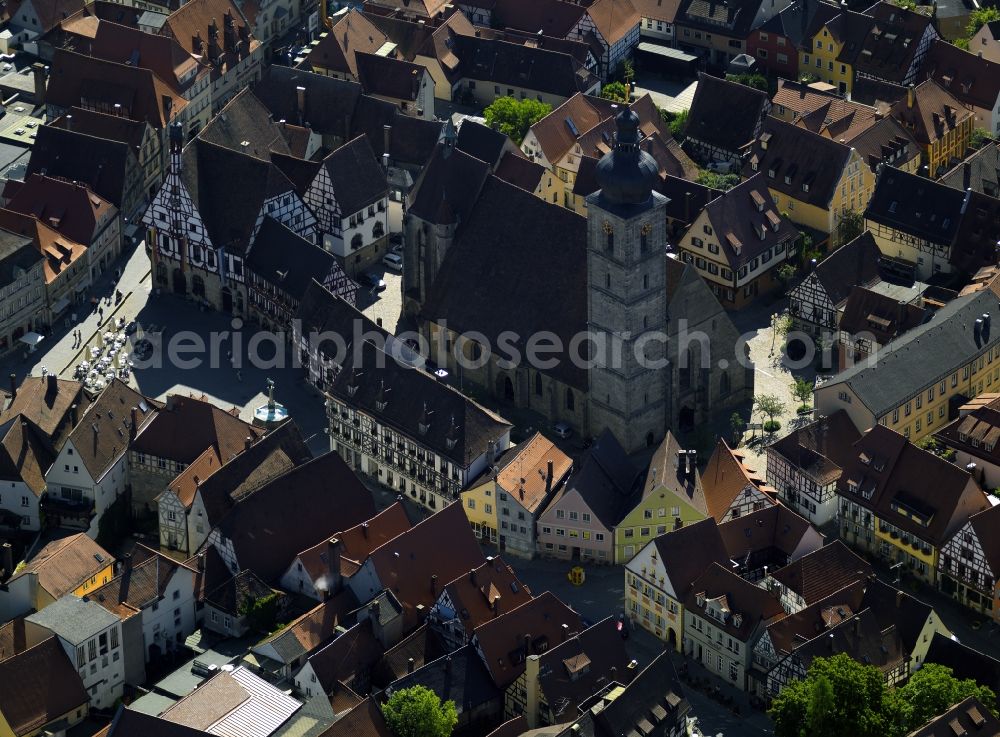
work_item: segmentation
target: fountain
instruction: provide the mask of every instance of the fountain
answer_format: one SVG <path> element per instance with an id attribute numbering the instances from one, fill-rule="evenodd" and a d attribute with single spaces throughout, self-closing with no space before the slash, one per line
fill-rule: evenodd
<path id="1" fill-rule="evenodd" d="M 268 402 L 254 410 L 253 425 L 269 431 L 286 420 L 289 416 L 287 409 L 279 403 L 276 403 L 274 397 L 274 390 L 275 384 L 272 379 L 267 379 L 268 395 Z"/>

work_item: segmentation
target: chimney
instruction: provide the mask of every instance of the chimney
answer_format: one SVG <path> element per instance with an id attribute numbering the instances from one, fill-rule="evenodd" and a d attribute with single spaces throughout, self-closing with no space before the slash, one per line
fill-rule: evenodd
<path id="1" fill-rule="evenodd" d="M 300 125 L 304 119 L 305 114 L 306 94 L 306 88 L 303 86 L 296 86 L 296 108 L 299 115 Z"/>
<path id="2" fill-rule="evenodd" d="M 33 77 L 35 102 L 40 103 L 44 102 L 46 94 L 47 78 L 45 65 L 37 62 L 32 65 L 32 73 Z"/>
<path id="3" fill-rule="evenodd" d="M 828 636 L 828 640 L 829 650 L 831 652 L 833 652 L 834 648 L 834 633 L 830 632 Z"/>
<path id="4" fill-rule="evenodd" d="M 451 655 L 447 655 L 445 661 L 445 671 L 448 675 L 451 673 L 452 659 Z"/>
<path id="5" fill-rule="evenodd" d="M 984 342 L 989 341 L 991 319 L 989 313 L 984 313 L 981 318 L 983 324 L 982 333 Z"/>
<path id="6" fill-rule="evenodd" d="M 431 590 L 432 594 L 437 595 L 437 586 L 438 574 L 432 574 L 431 579 Z"/>
<path id="7" fill-rule="evenodd" d="M 72 114 L 66 114 L 64 118 L 65 126 L 66 131 L 72 131 Z"/>
<path id="8" fill-rule="evenodd" d="M 2 546 L 2 551 L 3 573 L 2 580 L 8 579 L 13 573 L 14 568 L 13 557 L 13 549 L 11 544 L 5 541 Z"/>
<path id="9" fill-rule="evenodd" d="M 526 659 L 530 653 L 531 649 L 531 638 L 530 634 L 526 634 L 523 637 L 524 649 L 525 655 Z"/>
<path id="10" fill-rule="evenodd" d="M 341 543 L 337 537 L 331 537 L 327 542 L 327 563 L 330 573 L 335 576 L 339 577 L 340 573 Z"/>
<path id="11" fill-rule="evenodd" d="M 564 623 L 560 626 L 561 636 L 561 641 L 564 642 L 568 639 L 569 625 Z"/>
<path id="12" fill-rule="evenodd" d="M 501 600 L 501 595 L 497 595 L 492 602 L 491 607 L 493 613 L 493 617 L 496 618 L 499 613 L 500 604 Z"/>
<path id="13" fill-rule="evenodd" d="M 70 415 L 71 427 L 75 427 L 77 423 L 77 411 L 78 405 L 73 403 L 70 408 Z"/>
<path id="14" fill-rule="evenodd" d="M 119 590 L 119 603 L 126 602 L 128 598 L 132 569 L 132 554 L 130 553 L 124 556 L 122 560 L 122 569 L 120 574 L 121 578 Z"/>
<path id="15" fill-rule="evenodd" d="M 554 461 L 550 458 L 547 463 L 546 482 L 546 494 L 550 493 L 552 489 L 553 480 L 554 472 Z"/>
<path id="16" fill-rule="evenodd" d="M 11 398 L 12 402 L 16 397 L 17 393 L 17 384 L 16 375 L 13 373 L 9 374 Z"/>
<path id="17" fill-rule="evenodd" d="M 470 582 L 474 585 L 476 585 L 476 571 L 475 569 L 471 569 L 469 574 Z"/>
<path id="18" fill-rule="evenodd" d="M 854 631 L 856 636 L 859 637 L 861 636 L 861 624 L 859 616 L 854 616 Z"/>
<path id="19" fill-rule="evenodd" d="M 58 391 L 58 381 L 56 373 L 50 373 L 47 375 L 46 388 L 46 393 L 49 397 L 55 395 Z"/>
<path id="20" fill-rule="evenodd" d="M 137 408 L 133 407 L 131 411 L 130 439 L 134 440 L 136 436 L 137 430 L 138 415 Z"/>
<path id="21" fill-rule="evenodd" d="M 528 727 L 533 729 L 537 727 L 537 717 L 539 713 L 539 700 L 541 689 L 539 684 L 540 672 L 540 657 L 536 655 L 526 656 L 525 667 L 525 691 L 526 701 L 524 715 L 528 722 Z"/>
<path id="22" fill-rule="evenodd" d="M 915 85 L 911 83 L 907 89 L 907 107 L 911 109 L 913 108 L 915 101 Z"/>
<path id="23" fill-rule="evenodd" d="M 390 150 L 392 125 L 383 125 L 383 152 L 387 154 Z"/>
<path id="24" fill-rule="evenodd" d="M 972 192 L 972 188 L 966 188 L 965 194 L 962 205 L 961 204 L 960 214 L 964 215 L 967 209 L 971 198 Z"/>
<path id="25" fill-rule="evenodd" d="M 369 529 L 369 523 L 366 521 L 362 523 L 362 529 L 363 535 L 366 539 L 368 537 Z"/>
<path id="26" fill-rule="evenodd" d="M 252 444 L 252 437 L 248 435 L 245 439 L 244 444 L 244 448 L 245 450 L 249 450 L 251 448 Z"/>
<path id="27" fill-rule="evenodd" d="M 690 204 L 692 193 L 689 191 L 685 192 L 684 207 L 684 221 L 685 225 L 690 224 Z"/>
<path id="28" fill-rule="evenodd" d="M 904 594 L 903 590 L 897 590 L 895 599 L 896 603 L 896 607 L 897 609 L 901 607 Z"/>
<path id="29" fill-rule="evenodd" d="M 415 668 L 415 661 L 413 657 L 409 657 L 407 663 L 407 673 L 413 673 Z"/>

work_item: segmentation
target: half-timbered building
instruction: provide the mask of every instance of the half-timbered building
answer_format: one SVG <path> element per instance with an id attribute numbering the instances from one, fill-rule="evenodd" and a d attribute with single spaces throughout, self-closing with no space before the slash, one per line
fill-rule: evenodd
<path id="1" fill-rule="evenodd" d="M 291 338 L 292 323 L 304 296 L 314 278 L 321 280 L 321 285 L 353 306 L 359 286 L 348 277 L 334 255 L 307 240 L 268 214 L 264 219 L 257 236 L 256 246 L 247 257 L 247 268 L 250 315 L 266 329 L 285 331 L 287 336 Z"/>
<path id="2" fill-rule="evenodd" d="M 170 132 L 171 163 L 163 185 L 143 217 L 148 233 L 155 287 L 191 297 L 217 309 L 239 315 L 247 313 L 247 280 L 245 262 L 266 215 L 272 217 L 309 241 L 315 238 L 316 220 L 288 178 L 270 162 L 198 139 L 182 149 L 182 130 L 174 125 Z"/>
<path id="3" fill-rule="evenodd" d="M 995 621 L 1000 621 L 1000 574 L 1000 506 L 994 506 L 972 516 L 942 547 L 938 563 L 938 585 L 941 590 L 966 606 L 991 618 Z"/>
<path id="4" fill-rule="evenodd" d="M 789 312 L 792 318 L 794 328 L 815 337 L 836 335 L 841 311 L 853 286 L 868 286 L 880 281 L 879 264 L 880 251 L 871 234 L 866 232 L 860 236 L 836 250 L 814 267 L 812 271 L 789 293 Z"/>
<path id="5" fill-rule="evenodd" d="M 404 364 L 369 340 L 364 340 L 347 354 L 342 369 L 328 387 L 327 410 L 331 448 L 339 453 L 354 470 L 408 496 L 431 510 L 442 509 L 457 498 L 462 490 L 482 473 L 510 443 L 510 423 L 474 402 L 425 371 Z"/>
<path id="6" fill-rule="evenodd" d="M 379 162 L 366 135 L 360 135 L 331 153 L 325 158 L 304 195 L 305 201 L 316 215 L 324 248 L 342 259 L 349 274 L 355 274 L 376 262 L 385 254 L 388 237 L 388 187 L 386 171 Z"/>
<path id="7" fill-rule="evenodd" d="M 745 516 L 753 512 L 762 510 L 775 504 L 776 493 L 755 470 L 751 469 L 742 462 L 742 454 L 729 448 L 721 437 L 701 476 L 704 493 L 709 514 L 719 523 Z"/>
<path id="8" fill-rule="evenodd" d="M 877 425 L 854 444 L 854 458 L 846 464 L 838 485 L 842 540 L 874 554 L 885 562 L 904 565 L 911 575 L 927 583 L 936 584 L 941 547 L 975 514 L 990 507 L 986 497 L 968 471 L 915 446 L 903 436 L 881 425 Z"/>
<path id="9" fill-rule="evenodd" d="M 852 446 L 861 436 L 845 411 L 840 411 L 794 431 L 768 447 L 766 453 L 766 479 L 777 491 L 782 502 L 815 525 L 823 526 L 837 517 L 837 482 L 852 451 Z"/>

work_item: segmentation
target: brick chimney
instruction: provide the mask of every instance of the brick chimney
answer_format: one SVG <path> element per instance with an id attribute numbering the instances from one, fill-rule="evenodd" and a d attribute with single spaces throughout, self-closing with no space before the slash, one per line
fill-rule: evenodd
<path id="1" fill-rule="evenodd" d="M 32 71 L 35 103 L 41 103 L 45 102 L 47 83 L 47 72 L 44 64 L 35 62 L 32 66 Z"/>
<path id="2" fill-rule="evenodd" d="M 547 495 L 551 492 L 553 483 L 554 469 L 554 461 L 550 458 L 547 462 L 546 483 L 545 491 Z"/>

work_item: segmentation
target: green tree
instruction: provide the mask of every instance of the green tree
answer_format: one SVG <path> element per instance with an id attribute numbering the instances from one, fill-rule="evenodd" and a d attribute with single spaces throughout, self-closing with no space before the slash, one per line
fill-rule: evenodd
<path id="1" fill-rule="evenodd" d="M 808 408 L 813 395 L 814 385 L 809 379 L 801 378 L 795 378 L 791 386 L 792 395 L 798 400 L 803 408 Z"/>
<path id="2" fill-rule="evenodd" d="M 239 616 L 246 618 L 249 628 L 256 632 L 269 632 L 274 628 L 280 608 L 280 595 L 276 592 L 271 593 L 257 598 L 249 598 L 242 601 L 238 609 Z"/>
<path id="3" fill-rule="evenodd" d="M 632 60 L 626 58 L 621 63 L 618 70 L 620 78 L 630 89 L 635 77 L 635 69 Z"/>
<path id="4" fill-rule="evenodd" d="M 915 11 L 917 7 L 917 3 L 913 0 L 892 0 L 893 4 L 901 8 L 906 10 Z"/>
<path id="5" fill-rule="evenodd" d="M 884 703 L 886 695 L 885 683 L 881 672 L 872 665 L 863 665 L 842 652 L 829 658 L 817 658 L 811 663 L 806 678 L 792 682 L 784 687 L 772 703 L 769 713 L 775 724 L 775 737 L 800 737 L 816 735 L 834 737 L 849 735 L 853 737 L 885 737 Z"/>
<path id="6" fill-rule="evenodd" d="M 395 737 L 450 737 L 458 721 L 455 703 L 450 700 L 442 703 L 436 693 L 420 684 L 412 687 L 394 691 L 387 702 L 382 706 L 383 715 L 389 728 Z"/>
<path id="7" fill-rule="evenodd" d="M 994 708 L 996 699 L 995 694 L 990 688 L 980 685 L 971 679 L 960 680 L 954 677 L 952 669 L 935 663 L 926 663 L 912 675 L 905 685 L 897 689 L 897 694 L 909 719 L 909 723 L 905 725 L 904 734 L 916 729 L 935 716 L 968 697 L 973 696 L 989 707 Z"/>
<path id="8" fill-rule="evenodd" d="M 767 417 L 769 422 L 774 422 L 776 417 L 784 413 L 787 407 L 785 403 L 776 395 L 755 395 L 753 401 L 754 410 L 762 416 Z"/>
<path id="9" fill-rule="evenodd" d="M 737 444 L 746 426 L 746 423 L 739 412 L 733 412 L 730 418 L 730 424 L 733 435 L 733 445 Z"/>
<path id="10" fill-rule="evenodd" d="M 796 272 L 795 268 L 791 263 L 785 262 L 777 271 L 777 279 L 781 282 L 783 290 L 787 289 L 789 284 L 794 277 Z"/>
<path id="11" fill-rule="evenodd" d="M 678 140 L 682 140 L 686 130 L 689 114 L 689 110 L 684 110 L 676 114 L 675 114 L 669 124 L 672 135 Z"/>
<path id="12" fill-rule="evenodd" d="M 628 88 L 622 82 L 614 81 L 603 86 L 600 93 L 600 97 L 622 103 L 627 103 Z"/>
<path id="13" fill-rule="evenodd" d="M 984 25 L 1000 20 L 1000 8 L 989 6 L 977 9 L 970 13 L 969 20 L 966 30 L 966 42 L 978 33 L 978 32 Z"/>
<path id="14" fill-rule="evenodd" d="M 988 130 L 981 128 L 975 128 L 970 137 L 970 147 L 977 150 L 983 146 L 988 141 L 992 140 Z"/>
<path id="15" fill-rule="evenodd" d="M 841 215 L 837 226 L 839 242 L 843 244 L 847 243 L 859 236 L 864 232 L 864 219 L 861 212 L 854 210 L 848 210 Z"/>
<path id="16" fill-rule="evenodd" d="M 727 74 L 725 78 L 729 81 L 734 82 L 766 92 L 769 90 L 767 78 L 763 75 L 758 73 L 746 74 L 737 75 Z"/>
<path id="17" fill-rule="evenodd" d="M 488 126 L 496 128 L 520 144 L 530 127 L 536 122 L 551 112 L 551 105 L 530 98 L 521 100 L 511 97 L 499 97 L 485 109 L 484 116 Z"/>
<path id="18" fill-rule="evenodd" d="M 735 173 L 721 174 L 704 169 L 699 171 L 695 181 L 698 183 L 710 188 L 722 191 L 727 191 L 738 185 L 741 180 L 740 175 Z"/>

